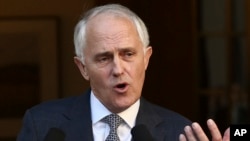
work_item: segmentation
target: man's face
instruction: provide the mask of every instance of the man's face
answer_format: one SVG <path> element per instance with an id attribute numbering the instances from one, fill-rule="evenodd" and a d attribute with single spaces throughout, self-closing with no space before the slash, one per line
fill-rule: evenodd
<path id="1" fill-rule="evenodd" d="M 101 14 L 95 17 L 89 21 L 87 25 L 86 35 L 86 43 L 87 45 L 84 51 L 85 59 L 84 64 L 80 63 L 79 58 L 75 58 L 75 61 L 85 79 L 90 81 L 90 85 L 96 97 L 112 112 L 116 113 L 121 112 L 126 109 L 133 104 L 140 98 L 145 76 L 145 73 L 152 51 L 151 47 L 144 48 L 137 32 L 132 22 L 125 18 L 118 17 Z"/>

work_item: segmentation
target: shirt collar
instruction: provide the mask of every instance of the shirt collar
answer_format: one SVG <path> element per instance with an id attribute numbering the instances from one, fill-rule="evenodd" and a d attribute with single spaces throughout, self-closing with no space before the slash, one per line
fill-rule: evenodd
<path id="1" fill-rule="evenodd" d="M 92 90 L 91 93 L 90 99 L 91 107 L 91 111 L 92 121 L 92 125 L 96 124 L 98 122 L 103 118 L 111 113 L 96 97 L 93 92 Z M 123 118 L 130 128 L 134 127 L 135 126 L 136 118 L 137 114 L 139 110 L 140 100 L 137 100 L 136 102 L 127 109 L 124 111 L 120 113 L 118 113 L 119 116 Z"/>

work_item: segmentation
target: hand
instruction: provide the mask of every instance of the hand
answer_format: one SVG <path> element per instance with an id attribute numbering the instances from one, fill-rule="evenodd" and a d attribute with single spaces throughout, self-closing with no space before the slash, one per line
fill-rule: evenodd
<path id="1" fill-rule="evenodd" d="M 193 127 L 187 126 L 184 128 L 185 134 L 180 134 L 179 139 L 179 141 L 209 141 L 208 137 L 207 136 L 204 132 L 200 125 L 196 122 L 194 122 L 191 126 Z M 212 141 L 230 141 L 230 129 L 228 128 L 225 132 L 223 138 L 215 122 L 211 119 L 210 119 L 208 120 L 207 121 L 207 125 L 211 134 L 212 138 Z"/>

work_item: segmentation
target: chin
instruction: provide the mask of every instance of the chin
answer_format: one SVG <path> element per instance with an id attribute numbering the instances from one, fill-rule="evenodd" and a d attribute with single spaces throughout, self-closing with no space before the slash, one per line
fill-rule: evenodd
<path id="1" fill-rule="evenodd" d="M 120 109 L 126 110 L 128 108 L 136 102 L 136 99 L 135 101 L 131 101 L 123 103 L 125 102 L 123 101 L 124 102 L 120 102 L 118 107 L 120 107 Z M 122 104 L 121 105 L 121 103 L 122 103 Z"/>
<path id="2" fill-rule="evenodd" d="M 114 105 L 117 105 L 115 106 L 116 108 L 114 109 L 120 109 L 118 110 L 117 111 L 121 112 L 125 110 L 135 103 L 139 98 L 133 97 L 133 98 L 126 96 L 124 97 L 120 97 L 116 99 Z"/>

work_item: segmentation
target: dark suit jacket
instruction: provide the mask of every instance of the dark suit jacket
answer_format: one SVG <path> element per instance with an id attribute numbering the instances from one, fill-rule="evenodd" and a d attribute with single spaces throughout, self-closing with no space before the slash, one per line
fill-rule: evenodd
<path id="1" fill-rule="evenodd" d="M 52 101 L 43 103 L 32 108 L 26 111 L 23 122 L 23 126 L 17 138 L 17 141 L 43 141 L 50 128 L 55 127 L 61 129 L 66 135 L 65 141 L 93 141 L 92 127 L 90 105 L 90 90 L 86 94 L 79 96 Z M 183 127 L 192 123 L 187 119 L 178 114 L 171 111 L 152 104 L 148 102 L 142 98 L 141 103 L 137 117 L 136 124 L 143 124 L 147 126 L 155 140 L 156 141 L 178 141 L 179 134 L 183 132 Z"/>

